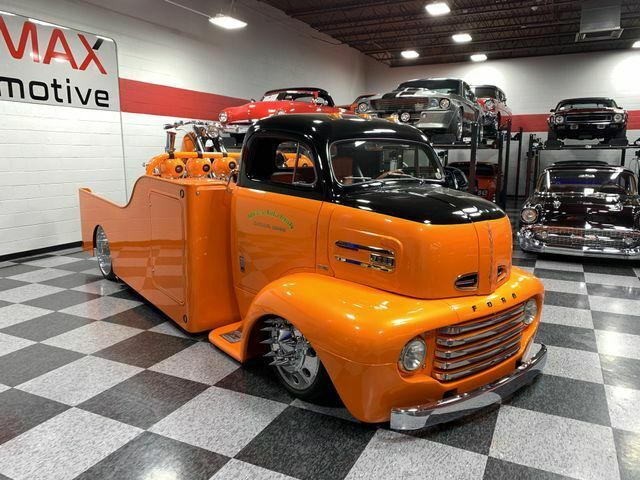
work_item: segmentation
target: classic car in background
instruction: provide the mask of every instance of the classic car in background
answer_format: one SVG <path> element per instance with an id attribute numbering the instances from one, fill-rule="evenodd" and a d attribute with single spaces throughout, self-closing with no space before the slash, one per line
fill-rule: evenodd
<path id="1" fill-rule="evenodd" d="M 565 139 L 588 140 L 602 139 L 604 143 L 608 143 L 615 139 L 626 144 L 627 113 L 623 108 L 619 107 L 613 99 L 601 97 L 587 97 L 561 100 L 554 109 L 549 110 L 553 113 L 548 118 L 548 140 L 552 141 Z"/>
<path id="2" fill-rule="evenodd" d="M 478 102 L 482 107 L 484 113 L 483 117 L 484 133 L 487 137 L 495 138 L 500 130 L 506 130 L 511 119 L 512 115 L 512 111 L 507 105 L 507 101 L 506 96 L 502 90 L 496 86 L 492 85 L 475 85 L 471 87 Z"/>
<path id="3" fill-rule="evenodd" d="M 330 94 L 325 90 L 314 87 L 293 87 L 271 90 L 266 92 L 260 101 L 253 100 L 246 104 L 239 106 L 226 108 L 219 113 L 219 119 L 224 131 L 241 143 L 249 127 L 259 119 L 275 115 L 294 113 L 344 113 L 348 111 L 336 106 Z"/>
<path id="4" fill-rule="evenodd" d="M 385 118 L 392 117 L 402 123 L 406 123 L 417 127 L 429 136 L 436 134 L 451 134 L 457 142 L 471 135 L 471 123 L 478 121 L 482 128 L 482 108 L 478 103 L 469 85 L 464 80 L 448 78 L 415 79 L 402 83 L 391 92 L 372 96 L 360 102 L 357 107 L 357 113 L 366 113 L 370 115 Z"/>
<path id="5" fill-rule="evenodd" d="M 369 98 L 375 95 L 376 94 L 362 94 L 364 95 L 359 95 L 353 102 L 347 105 L 340 105 L 339 107 L 347 110 L 352 112 L 356 112 L 357 114 L 357 109 L 358 105 L 368 98 Z"/>
<path id="6" fill-rule="evenodd" d="M 165 151 L 176 151 L 176 137 L 179 133 L 182 135 L 180 151 L 219 152 L 225 152 L 225 147 L 221 139 L 222 127 L 220 123 L 209 121 L 189 120 L 191 121 L 178 121 L 171 124 L 165 124 L 164 129 L 167 135 L 166 142 Z"/>
<path id="7" fill-rule="evenodd" d="M 481 197 L 492 201 L 496 201 L 496 195 L 498 174 L 497 165 L 489 162 L 476 162 L 476 188 L 475 193 Z M 449 163 L 449 166 L 457 168 L 461 170 L 468 178 L 470 167 L 470 163 L 468 162 L 455 162 Z"/>
<path id="8" fill-rule="evenodd" d="M 525 251 L 587 256 L 640 258 L 640 199 L 637 188 L 637 179 L 633 172 L 623 167 L 609 165 L 603 162 L 567 161 L 554 164 L 544 170 L 538 179 L 535 191 L 526 201 L 522 209 L 518 235 L 520 247 Z"/>

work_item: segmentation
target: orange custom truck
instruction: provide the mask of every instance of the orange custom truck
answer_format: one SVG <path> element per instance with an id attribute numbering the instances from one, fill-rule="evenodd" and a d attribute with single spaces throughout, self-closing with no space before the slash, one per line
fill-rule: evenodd
<path id="1" fill-rule="evenodd" d="M 335 390 L 353 417 L 366 422 L 390 421 L 393 429 L 416 429 L 451 420 L 497 402 L 529 382 L 541 371 L 546 359 L 546 348 L 533 346 L 544 296 L 540 280 L 512 265 L 512 233 L 506 214 L 492 203 L 466 193 L 445 188 L 443 168 L 423 133 L 411 126 L 347 115 L 293 114 L 261 119 L 247 132 L 238 168 L 224 181 L 206 176 L 194 178 L 172 175 L 169 170 L 203 156 L 229 167 L 234 153 L 169 152 L 157 158 L 137 182 L 127 206 L 119 206 L 85 189 L 79 190 L 84 248 L 94 249 L 104 276 L 121 279 L 189 332 L 209 331 L 212 344 L 239 361 L 265 356 L 286 389 L 311 402 Z"/>

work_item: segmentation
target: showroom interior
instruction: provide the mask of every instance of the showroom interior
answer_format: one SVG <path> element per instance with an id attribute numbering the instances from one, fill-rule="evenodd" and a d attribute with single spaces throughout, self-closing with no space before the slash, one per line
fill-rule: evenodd
<path id="1" fill-rule="evenodd" d="M 640 479 L 640 471 L 640 161 L 640 1 L 627 0 L 0 0 L 0 272 L 0 480 L 143 479 Z"/>

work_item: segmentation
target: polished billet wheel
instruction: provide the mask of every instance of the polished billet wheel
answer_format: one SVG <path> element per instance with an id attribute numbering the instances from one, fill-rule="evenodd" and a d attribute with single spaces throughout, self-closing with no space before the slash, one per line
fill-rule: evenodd
<path id="1" fill-rule="evenodd" d="M 264 356 L 270 360 L 269 365 L 273 366 L 277 375 L 285 387 L 292 393 L 302 399 L 314 401 L 328 397 L 334 390 L 328 375 L 312 346 L 302 333 L 291 323 L 281 318 L 273 318 L 266 321 L 262 331 L 267 333 L 267 338 L 261 343 L 268 344 L 269 350 Z"/>
<path id="2" fill-rule="evenodd" d="M 98 226 L 96 229 L 95 240 L 95 248 L 99 269 L 104 277 L 110 280 L 116 280 L 117 278 L 113 271 L 112 264 L 112 260 L 108 238 L 102 226 Z"/>

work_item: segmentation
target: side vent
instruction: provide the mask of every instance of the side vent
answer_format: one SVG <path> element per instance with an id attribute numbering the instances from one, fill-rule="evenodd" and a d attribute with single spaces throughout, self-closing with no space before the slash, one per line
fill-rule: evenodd
<path id="1" fill-rule="evenodd" d="M 464 274 L 457 277 L 454 284 L 456 289 L 461 290 L 476 290 L 478 287 L 478 275 L 477 271 L 472 273 Z"/>
<path id="2" fill-rule="evenodd" d="M 507 271 L 507 267 L 503 265 L 499 265 L 497 269 L 497 278 L 496 283 L 500 283 L 506 279 L 508 270 Z"/>

